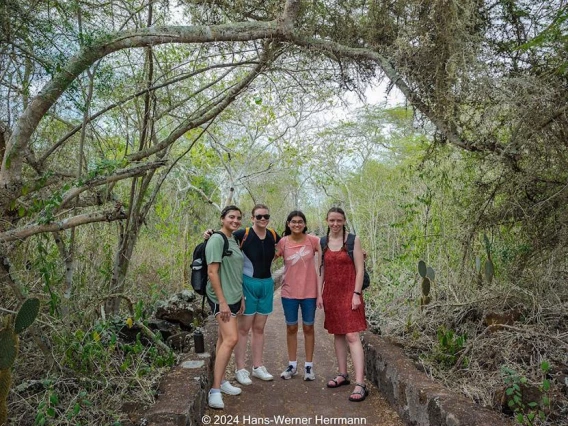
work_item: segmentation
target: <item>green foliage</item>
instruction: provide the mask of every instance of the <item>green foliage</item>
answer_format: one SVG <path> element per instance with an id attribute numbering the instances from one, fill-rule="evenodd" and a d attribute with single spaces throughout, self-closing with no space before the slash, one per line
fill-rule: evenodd
<path id="1" fill-rule="evenodd" d="M 139 332 L 132 343 L 127 343 L 120 335 L 121 330 L 126 326 L 126 322 L 122 320 L 114 320 L 105 322 L 98 322 L 89 330 L 78 329 L 73 333 L 61 337 L 57 340 L 65 349 L 65 356 L 64 361 L 65 365 L 80 374 L 90 376 L 94 375 L 104 377 L 107 373 L 107 368 L 117 368 L 123 372 L 127 372 L 142 376 L 156 368 L 174 365 L 175 358 L 173 353 L 163 354 L 150 342 L 143 340 Z"/>
<path id="2" fill-rule="evenodd" d="M 38 299 L 27 299 L 22 305 L 17 313 L 14 327 L 12 327 L 12 322 L 10 318 L 7 319 L 4 327 L 0 331 L 0 425 L 7 423 L 7 400 L 11 384 L 11 369 L 16 359 L 18 352 L 18 345 L 19 343 L 18 334 L 22 332 L 34 322 L 39 312 L 39 306 L 40 304 Z"/>
<path id="3" fill-rule="evenodd" d="M 66 399 L 64 393 L 59 391 L 55 385 L 55 380 L 45 379 L 41 381 L 45 390 L 40 401 L 37 406 L 37 409 L 34 421 L 34 425 L 40 426 L 53 423 L 57 419 L 75 424 L 86 424 L 83 419 L 91 408 L 93 404 L 89 397 L 89 392 L 85 389 L 81 387 L 69 400 Z"/>
<path id="4" fill-rule="evenodd" d="M 433 355 L 433 359 L 443 367 L 448 368 L 452 367 L 456 362 L 464 348 L 467 338 L 467 334 L 456 335 L 451 329 L 447 329 L 444 327 L 440 327 L 437 331 L 438 346 L 434 348 Z M 463 363 L 467 365 L 467 360 Z"/>
<path id="5" fill-rule="evenodd" d="M 534 426 L 537 421 L 544 422 L 547 416 L 546 414 L 550 408 L 550 380 L 546 377 L 551 365 L 546 360 L 540 363 L 540 370 L 543 376 L 542 382 L 536 384 L 541 396 L 538 401 L 528 401 L 524 396 L 523 392 L 530 385 L 527 377 L 519 375 L 513 370 L 505 366 L 500 369 L 506 386 L 505 393 L 507 405 L 513 412 L 515 419 L 519 424 Z"/>
<path id="6" fill-rule="evenodd" d="M 59 255 L 55 246 L 51 244 L 48 235 L 43 234 L 38 238 L 36 247 L 37 251 L 37 255 L 34 261 L 34 268 L 39 271 L 44 285 L 44 290 L 49 296 L 48 307 L 51 315 L 60 315 L 61 299 L 58 293 L 57 288 L 63 277 L 58 261 Z"/>

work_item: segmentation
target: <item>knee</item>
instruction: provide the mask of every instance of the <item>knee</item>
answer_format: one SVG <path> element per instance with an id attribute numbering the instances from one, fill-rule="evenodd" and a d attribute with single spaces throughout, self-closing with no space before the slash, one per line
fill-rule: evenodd
<path id="1" fill-rule="evenodd" d="M 345 336 L 346 339 L 349 345 L 353 344 L 360 343 L 360 337 L 359 332 L 355 332 L 351 333 L 347 333 Z"/>
<path id="2" fill-rule="evenodd" d="M 233 348 L 235 347 L 238 341 L 238 335 L 230 335 L 232 336 L 227 336 L 223 339 L 223 343 L 232 349 Z"/>
<path id="3" fill-rule="evenodd" d="M 302 327 L 304 335 L 306 335 L 310 336 L 314 335 L 314 325 L 303 325 L 303 327 Z"/>
<path id="4" fill-rule="evenodd" d="M 294 325 L 287 325 L 287 334 L 289 335 L 293 335 L 297 334 L 298 330 L 298 325 L 296 324 Z"/>
<path id="5" fill-rule="evenodd" d="M 255 326 L 252 328 L 253 334 L 257 335 L 263 335 L 264 333 L 264 326 Z"/>

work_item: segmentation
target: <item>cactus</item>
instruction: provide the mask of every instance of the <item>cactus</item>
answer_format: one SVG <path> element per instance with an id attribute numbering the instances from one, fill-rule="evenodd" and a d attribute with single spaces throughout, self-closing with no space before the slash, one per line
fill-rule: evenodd
<path id="1" fill-rule="evenodd" d="M 494 266 L 492 260 L 488 258 L 485 263 L 485 277 L 489 284 L 491 284 L 494 274 Z"/>
<path id="2" fill-rule="evenodd" d="M 10 329 L 4 329 L 0 331 L 0 370 L 9 369 L 13 365 L 16 358 L 18 341 L 16 333 Z"/>
<path id="3" fill-rule="evenodd" d="M 19 334 L 31 325 L 35 320 L 39 312 L 40 303 L 38 299 L 34 298 L 32 299 L 27 299 L 22 306 L 19 311 L 16 317 L 14 328 L 15 333 Z"/>
<path id="4" fill-rule="evenodd" d="M 477 284 L 478 288 L 482 288 L 483 284 L 483 276 L 481 272 L 481 258 L 478 256 L 476 256 L 475 261 L 475 269 L 477 281 Z"/>
<path id="5" fill-rule="evenodd" d="M 421 291 L 422 295 L 420 299 L 421 310 L 422 309 L 431 302 L 432 298 L 430 295 L 431 285 L 435 279 L 435 272 L 433 268 L 428 266 L 422 259 L 418 263 L 418 270 L 419 274 L 422 278 L 421 285 Z"/>
<path id="6" fill-rule="evenodd" d="M 0 425 L 7 424 L 7 400 L 12 381 L 11 376 L 11 369 L 15 362 L 17 356 L 19 343 L 18 335 L 31 325 L 35 320 L 39 312 L 39 308 L 40 304 L 38 299 L 27 299 L 21 307 L 16 317 L 14 326 L 12 328 L 12 321 L 9 316 L 4 326 L 0 331 Z"/>
<path id="7" fill-rule="evenodd" d="M 425 278 L 427 273 L 427 267 L 426 263 L 422 260 L 421 259 L 418 263 L 418 269 L 419 275 L 423 278 Z"/>
<path id="8" fill-rule="evenodd" d="M 481 268 L 481 258 L 477 255 L 475 262 L 475 268 L 477 276 L 477 283 L 479 288 L 481 288 L 483 284 L 483 277 L 490 285 L 494 277 L 495 271 L 493 262 L 491 256 L 491 244 L 486 234 L 483 234 L 483 243 L 486 253 L 487 258 L 485 261 L 483 274 Z"/>

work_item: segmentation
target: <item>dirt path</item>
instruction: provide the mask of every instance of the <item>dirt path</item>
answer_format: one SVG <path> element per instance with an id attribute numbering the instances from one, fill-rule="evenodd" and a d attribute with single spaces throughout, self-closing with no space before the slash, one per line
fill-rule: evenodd
<path id="1" fill-rule="evenodd" d="M 280 373 L 287 365 L 284 317 L 282 310 L 279 289 L 275 292 L 274 313 L 269 317 L 266 328 L 265 354 L 264 359 L 268 371 L 275 376 L 275 380 L 267 383 L 252 377 L 253 384 L 249 386 L 242 386 L 243 392 L 238 396 L 224 395 L 225 410 L 209 410 L 205 412 L 212 424 L 252 425 L 303 424 L 311 425 L 338 424 L 361 424 L 383 426 L 402 426 L 403 422 L 376 388 L 367 382 L 370 394 L 365 401 L 356 404 L 347 400 L 354 386 L 345 386 L 335 389 L 326 388 L 326 383 L 337 371 L 333 346 L 333 338 L 323 327 L 323 312 L 318 310 L 316 317 L 316 346 L 314 360 L 316 380 L 311 382 L 303 381 L 304 350 L 303 345 L 303 334 L 299 331 L 298 364 L 298 375 L 290 380 L 284 380 L 279 377 Z M 237 384 L 232 374 L 229 378 L 233 384 Z M 230 365 L 230 371 L 234 372 L 234 366 Z"/>

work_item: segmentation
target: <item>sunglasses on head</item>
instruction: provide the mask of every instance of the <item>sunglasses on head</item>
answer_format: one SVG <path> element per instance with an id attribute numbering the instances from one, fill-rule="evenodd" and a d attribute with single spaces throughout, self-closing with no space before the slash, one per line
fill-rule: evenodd
<path id="1" fill-rule="evenodd" d="M 265 219 L 267 220 L 270 219 L 270 214 L 266 214 L 262 215 L 261 214 L 257 214 L 256 216 L 255 214 L 255 218 L 258 220 Z"/>

